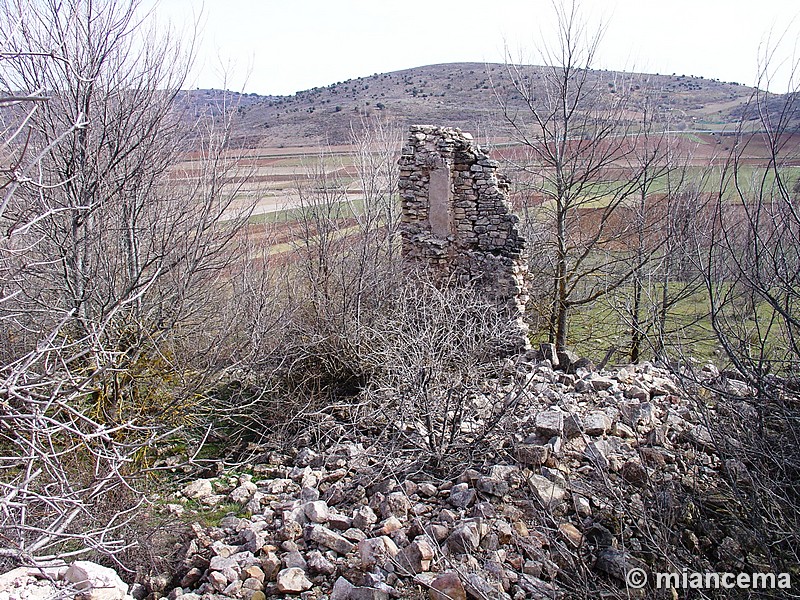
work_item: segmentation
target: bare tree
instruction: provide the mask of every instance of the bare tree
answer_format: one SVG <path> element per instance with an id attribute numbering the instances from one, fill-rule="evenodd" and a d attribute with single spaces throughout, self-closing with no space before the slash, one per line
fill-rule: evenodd
<path id="1" fill-rule="evenodd" d="M 147 463 L 147 448 L 189 419 L 196 388 L 182 357 L 214 347 L 214 311 L 207 301 L 219 293 L 220 274 L 232 260 L 231 243 L 248 212 L 232 205 L 237 179 L 223 176 L 227 125 L 193 141 L 203 155 L 201 172 L 182 178 L 172 167 L 183 146 L 185 123 L 173 105 L 189 66 L 182 43 L 148 29 L 136 2 L 71 0 L 30 3 L 15 0 L 3 3 L 0 24 L 5 43 L 3 86 L 21 96 L 49 95 L 25 115 L 8 153 L 35 159 L 25 175 L 13 176 L 1 218 L 5 237 L 0 258 L 6 275 L 0 312 L 7 343 L 0 360 L 0 488 L 3 494 L 0 533 L 6 541 L 2 556 L 18 561 L 39 562 L 58 556 L 95 551 L 116 554 L 136 542 L 122 535 L 142 498 L 131 486 Z"/>
<path id="2" fill-rule="evenodd" d="M 550 341 L 562 350 L 567 343 L 569 313 L 578 307 L 587 306 L 624 282 L 630 276 L 630 269 L 621 269 L 620 256 L 610 251 L 623 234 L 616 211 L 634 191 L 640 173 L 621 173 L 619 167 L 636 150 L 636 128 L 626 114 L 630 107 L 629 83 L 623 75 L 610 80 L 599 71 L 591 71 L 603 31 L 591 32 L 581 18 L 577 1 L 555 5 L 559 35 L 557 44 L 540 52 L 545 67 L 527 67 L 509 62 L 507 66 L 508 89 L 494 85 L 504 118 L 528 153 L 518 170 L 529 175 L 528 184 L 540 205 L 535 212 L 537 220 L 547 224 L 547 273 L 543 274 L 553 285 L 548 308 L 548 329 Z"/>
<path id="3" fill-rule="evenodd" d="M 722 398 L 718 408 L 720 416 L 713 429 L 720 454 L 725 458 L 733 502 L 741 508 L 740 528 L 757 540 L 766 559 L 778 570 L 790 568 L 798 562 L 798 527 L 800 523 L 800 490 L 797 483 L 800 472 L 798 405 L 800 394 L 797 375 L 800 362 L 800 213 L 796 168 L 798 156 L 797 126 L 800 120 L 796 83 L 797 63 L 793 64 L 790 81 L 795 82 L 785 95 L 768 91 L 775 56 L 767 54 L 759 83 L 741 116 L 734 146 L 723 167 L 713 206 L 713 222 L 700 254 L 709 304 L 711 324 L 730 367 L 706 385 Z"/>
<path id="4" fill-rule="evenodd" d="M 792 169 L 798 154 L 795 130 L 798 119 L 797 92 L 778 95 L 757 88 L 742 116 L 734 149 L 723 167 L 719 190 L 714 204 L 715 220 L 705 252 L 705 279 L 710 299 L 712 324 L 726 352 L 738 370 L 753 384 L 766 385 L 769 374 L 790 374 L 796 370 L 800 349 L 798 342 L 798 272 L 800 268 L 800 219 L 797 206 L 798 199 Z"/>
<path id="5" fill-rule="evenodd" d="M 675 151 L 675 145 L 667 130 L 665 121 L 647 94 L 638 108 L 640 129 L 637 151 L 628 157 L 630 171 L 639 174 L 635 181 L 634 195 L 634 206 L 631 211 L 633 219 L 633 231 L 630 237 L 632 268 L 631 278 L 630 337 L 630 360 L 634 363 L 639 362 L 643 333 L 642 325 L 646 267 L 651 256 L 657 252 L 664 239 L 659 230 L 660 219 L 654 215 L 658 209 L 655 205 L 654 189 L 675 169 L 670 160 Z"/>
<path id="6" fill-rule="evenodd" d="M 629 234 L 619 247 L 629 255 L 631 279 L 612 294 L 618 302 L 629 340 L 628 353 L 631 362 L 638 363 L 648 345 L 655 359 L 666 359 L 667 346 L 677 342 L 698 324 L 695 320 L 675 318 L 674 310 L 702 289 L 701 273 L 696 267 L 696 249 L 708 222 L 708 194 L 702 191 L 709 184 L 710 166 L 691 168 L 693 152 L 690 142 L 681 135 L 675 135 L 669 122 L 669 109 L 660 109 L 649 91 L 633 103 L 639 115 L 635 150 L 627 157 L 628 171 L 635 174 L 630 202 L 620 210 L 630 219 Z M 700 311 L 700 319 L 706 315 Z"/>
<path id="7" fill-rule="evenodd" d="M 356 216 L 360 229 L 365 232 L 370 231 L 379 236 L 372 244 L 374 252 L 379 249 L 383 249 L 390 263 L 399 247 L 398 228 L 400 220 L 400 209 L 396 196 L 398 174 L 397 163 L 398 148 L 402 145 L 402 133 L 395 124 L 383 121 L 378 118 L 363 116 L 359 128 L 353 128 L 351 137 L 356 149 L 356 164 L 360 193 L 364 201 L 363 215 L 358 210 Z"/>

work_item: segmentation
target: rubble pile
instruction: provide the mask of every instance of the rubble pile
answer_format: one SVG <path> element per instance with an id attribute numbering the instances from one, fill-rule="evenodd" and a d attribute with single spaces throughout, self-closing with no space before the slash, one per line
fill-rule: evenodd
<path id="1" fill-rule="evenodd" d="M 298 448 L 284 454 L 272 453 L 246 471 L 193 481 L 177 492 L 164 509 L 189 519 L 193 510 L 233 505 L 233 509 L 213 527 L 193 526 L 193 538 L 184 550 L 182 563 L 171 584 L 160 590 L 139 586 L 133 595 L 206 600 L 221 597 L 258 600 L 295 595 L 307 600 L 379 600 L 391 598 L 539 598 L 570 597 L 563 583 L 588 566 L 591 576 L 624 590 L 626 572 L 634 566 L 651 566 L 658 549 L 652 548 L 646 518 L 654 505 L 691 544 L 723 548 L 732 561 L 745 553 L 736 540 L 714 530 L 696 532 L 690 527 L 692 506 L 684 500 L 686 493 L 712 488 L 722 469 L 736 468 L 716 457 L 714 441 L 693 405 L 667 371 L 646 364 L 599 372 L 575 357 L 563 356 L 556 370 L 544 347 L 521 366 L 531 402 L 511 417 L 513 425 L 496 436 L 497 454 L 506 458 L 493 464 L 467 465 L 459 477 L 442 481 L 422 473 L 400 476 L 388 475 L 379 456 L 361 440 L 346 441 L 325 449 Z M 719 376 L 710 366 L 704 373 L 708 378 Z"/>

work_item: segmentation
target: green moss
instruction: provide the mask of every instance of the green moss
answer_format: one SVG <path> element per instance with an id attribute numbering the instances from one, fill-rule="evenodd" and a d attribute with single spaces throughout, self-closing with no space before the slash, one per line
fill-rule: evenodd
<path id="1" fill-rule="evenodd" d="M 245 510 L 242 506 L 236 503 L 229 502 L 227 503 L 222 503 L 211 509 L 199 509 L 197 515 L 197 520 L 203 525 L 207 527 L 214 527 L 218 526 L 223 518 L 230 515 L 240 518 L 248 518 L 252 516 L 250 512 Z"/>

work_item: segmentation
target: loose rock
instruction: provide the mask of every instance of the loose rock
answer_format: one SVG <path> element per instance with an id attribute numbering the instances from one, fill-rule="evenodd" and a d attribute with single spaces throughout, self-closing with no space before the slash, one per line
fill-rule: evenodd
<path id="1" fill-rule="evenodd" d="M 314 585 L 306 576 L 302 569 L 295 567 L 291 567 L 280 571 L 277 575 L 277 590 L 283 593 L 299 593 L 308 590 Z"/>

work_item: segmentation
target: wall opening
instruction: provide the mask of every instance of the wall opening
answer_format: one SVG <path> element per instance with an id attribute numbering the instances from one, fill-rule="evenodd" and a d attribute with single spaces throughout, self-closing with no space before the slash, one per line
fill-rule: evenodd
<path id="1" fill-rule="evenodd" d="M 439 238 L 446 238 L 451 235 L 452 219 L 452 188 L 450 167 L 445 163 L 431 169 L 428 194 L 429 204 L 429 221 L 432 234 Z"/>

